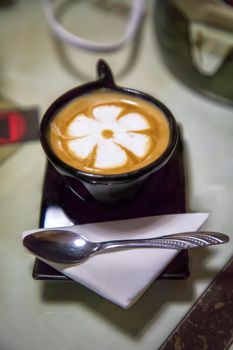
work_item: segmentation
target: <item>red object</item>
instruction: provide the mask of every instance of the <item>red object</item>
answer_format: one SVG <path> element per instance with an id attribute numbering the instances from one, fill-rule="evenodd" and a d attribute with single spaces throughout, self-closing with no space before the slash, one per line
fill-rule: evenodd
<path id="1" fill-rule="evenodd" d="M 0 145 L 12 143 L 19 142 L 23 139 L 26 133 L 27 129 L 27 125 L 24 117 L 18 112 L 13 111 L 15 112 L 0 112 Z"/>

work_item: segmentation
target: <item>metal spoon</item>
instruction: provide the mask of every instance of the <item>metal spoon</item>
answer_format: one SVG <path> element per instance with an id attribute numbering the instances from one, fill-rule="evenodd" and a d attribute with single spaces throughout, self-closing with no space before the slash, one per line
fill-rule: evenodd
<path id="1" fill-rule="evenodd" d="M 27 235 L 23 240 L 23 245 L 33 254 L 37 256 L 57 263 L 66 264 L 78 264 L 83 262 L 95 255 L 103 252 L 122 249 L 143 248 L 157 248 L 176 249 L 180 250 L 201 247 L 205 246 L 225 243 L 229 241 L 229 237 L 223 233 L 209 232 L 192 232 L 178 233 L 166 236 L 144 239 L 117 240 L 101 242 L 92 242 L 82 235 L 76 232 L 54 229 L 40 231 Z"/>

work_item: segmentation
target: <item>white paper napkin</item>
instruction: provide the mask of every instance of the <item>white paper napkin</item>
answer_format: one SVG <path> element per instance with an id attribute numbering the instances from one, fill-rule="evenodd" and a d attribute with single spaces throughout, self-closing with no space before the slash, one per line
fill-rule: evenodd
<path id="1" fill-rule="evenodd" d="M 84 263 L 76 266 L 63 266 L 58 264 L 43 260 L 48 264 L 65 275 L 91 289 L 102 296 L 124 308 L 128 308 L 134 304 L 152 282 L 165 268 L 178 252 L 177 250 L 167 249 L 153 249 L 141 248 L 139 249 L 126 250 L 96 255 Z M 154 237 L 171 234 L 179 232 L 194 231 L 200 227 L 208 217 L 208 213 L 195 213 L 191 214 L 183 214 L 156 216 L 99 223 L 79 225 L 66 227 L 65 229 L 75 231 L 84 235 L 93 241 L 99 241 L 115 239 L 146 238 Z M 22 238 L 31 233 L 38 230 L 23 232 Z"/>

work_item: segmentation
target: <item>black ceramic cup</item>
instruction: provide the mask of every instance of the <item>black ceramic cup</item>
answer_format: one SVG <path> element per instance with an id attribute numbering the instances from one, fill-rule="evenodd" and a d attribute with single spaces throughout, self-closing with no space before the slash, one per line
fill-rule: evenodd
<path id="1" fill-rule="evenodd" d="M 153 173 L 160 170 L 168 161 L 172 155 L 176 146 L 178 138 L 178 132 L 176 122 L 172 114 L 166 106 L 158 100 L 147 94 L 133 89 L 117 86 L 114 81 L 112 73 L 109 67 L 103 60 L 99 60 L 97 66 L 98 80 L 77 87 L 65 93 L 55 100 L 45 113 L 42 120 L 40 130 L 40 138 L 42 146 L 49 160 L 58 172 L 63 175 L 67 184 L 74 193 L 86 201 L 94 198 L 102 203 L 112 204 L 127 200 L 133 196 L 147 177 Z M 139 169 L 125 173 L 106 175 L 86 172 L 76 169 L 65 163 L 54 154 L 48 141 L 48 129 L 51 121 L 58 112 L 61 109 L 72 100 L 85 94 L 90 94 L 102 89 L 106 89 L 113 92 L 119 92 L 148 101 L 161 109 L 167 119 L 170 130 L 170 140 L 167 148 L 161 156 L 153 162 Z"/>

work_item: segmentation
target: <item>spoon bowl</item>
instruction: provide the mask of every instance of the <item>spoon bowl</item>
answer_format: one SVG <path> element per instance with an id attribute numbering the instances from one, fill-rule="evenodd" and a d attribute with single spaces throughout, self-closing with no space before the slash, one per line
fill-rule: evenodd
<path id="1" fill-rule="evenodd" d="M 59 263 L 64 264 L 74 264 L 82 262 L 86 260 L 90 257 L 91 251 L 94 249 L 95 245 L 89 241 L 86 237 L 71 231 L 55 230 L 47 230 L 45 231 L 40 231 L 30 234 L 23 239 L 23 243 L 26 248 L 35 255 L 39 257 Z"/>

